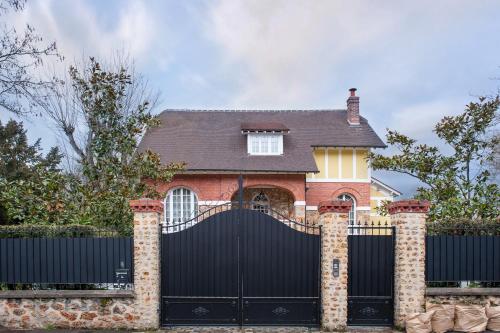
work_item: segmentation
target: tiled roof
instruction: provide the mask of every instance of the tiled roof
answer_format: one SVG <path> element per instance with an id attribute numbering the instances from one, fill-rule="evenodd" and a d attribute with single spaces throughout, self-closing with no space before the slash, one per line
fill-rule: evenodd
<path id="1" fill-rule="evenodd" d="M 159 115 L 161 125 L 148 131 L 141 142 L 139 150 L 150 149 L 160 154 L 163 162 L 187 162 L 187 170 L 224 171 L 318 172 L 312 153 L 312 147 L 319 146 L 342 147 L 385 147 L 385 145 L 369 125 L 365 118 L 361 118 L 360 125 L 352 126 L 347 123 L 345 110 L 261 110 L 257 111 L 227 110 L 166 110 Z M 240 132 L 244 123 L 273 124 L 281 124 L 291 132 L 283 137 L 284 154 L 281 156 L 248 156 L 246 136 Z"/>

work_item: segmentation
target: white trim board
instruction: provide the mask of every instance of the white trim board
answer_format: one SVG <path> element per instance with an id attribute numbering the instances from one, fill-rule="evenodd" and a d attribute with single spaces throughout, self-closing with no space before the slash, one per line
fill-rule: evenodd
<path id="1" fill-rule="evenodd" d="M 337 182 L 350 183 L 348 182 L 355 183 L 366 183 L 371 184 L 370 179 L 344 179 L 332 178 L 328 178 L 316 179 L 306 178 L 306 182 L 313 183 L 333 183 Z"/>

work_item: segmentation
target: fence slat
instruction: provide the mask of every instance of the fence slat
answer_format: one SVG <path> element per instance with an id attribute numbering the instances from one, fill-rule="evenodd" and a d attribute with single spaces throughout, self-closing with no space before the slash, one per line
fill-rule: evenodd
<path id="1" fill-rule="evenodd" d="M 71 284 L 116 283 L 115 275 L 116 269 L 123 268 L 128 269 L 129 273 L 125 283 L 133 283 L 133 237 L 110 237 L 104 238 L 88 237 L 86 238 L 0 238 L 0 283 L 14 284 L 21 283 L 30 284 L 34 283 L 53 284 Z"/>
<path id="2" fill-rule="evenodd" d="M 430 282 L 452 282 L 467 281 L 500 282 L 500 236 L 492 236 L 480 235 L 476 236 L 442 235 L 431 235 L 426 237 L 426 280 Z"/>

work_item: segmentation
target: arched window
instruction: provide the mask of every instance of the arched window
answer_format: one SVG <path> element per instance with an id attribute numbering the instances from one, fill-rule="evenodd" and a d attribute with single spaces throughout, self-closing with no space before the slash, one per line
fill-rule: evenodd
<path id="1" fill-rule="evenodd" d="M 259 211 L 267 214 L 269 213 L 270 203 L 268 198 L 266 194 L 262 192 L 260 192 L 253 197 L 251 204 L 251 209 Z"/>
<path id="2" fill-rule="evenodd" d="M 196 215 L 198 208 L 198 203 L 196 195 L 190 190 L 186 188 L 176 188 L 169 191 L 165 200 L 165 222 L 171 225 L 183 222 L 192 218 Z"/>
<path id="3" fill-rule="evenodd" d="M 353 225 L 356 224 L 356 202 L 354 198 L 351 195 L 347 194 L 342 194 L 338 196 L 338 199 L 344 201 L 351 201 L 352 203 L 351 209 L 349 212 L 349 225 Z"/>

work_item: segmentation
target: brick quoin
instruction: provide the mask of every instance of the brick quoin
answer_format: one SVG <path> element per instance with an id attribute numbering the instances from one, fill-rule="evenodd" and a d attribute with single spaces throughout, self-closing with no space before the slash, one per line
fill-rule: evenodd
<path id="1" fill-rule="evenodd" d="M 307 206 L 317 206 L 322 201 L 336 199 L 339 195 L 344 193 L 353 196 L 356 201 L 356 206 L 370 206 L 370 183 L 348 182 L 323 183 L 317 182 L 312 183 L 307 183 Z"/>
<path id="2" fill-rule="evenodd" d="M 199 201 L 229 201 L 233 195 L 238 189 L 238 174 L 227 174 L 223 175 L 211 174 L 179 174 L 174 176 L 171 182 L 158 184 L 155 186 L 160 193 L 165 193 L 171 189 L 178 187 L 185 187 L 190 189 L 195 192 Z M 287 190 L 293 195 L 295 201 L 305 201 L 305 182 L 303 174 L 271 174 L 267 175 L 261 174 L 254 175 L 246 173 L 243 177 L 243 187 L 273 186 Z"/>

